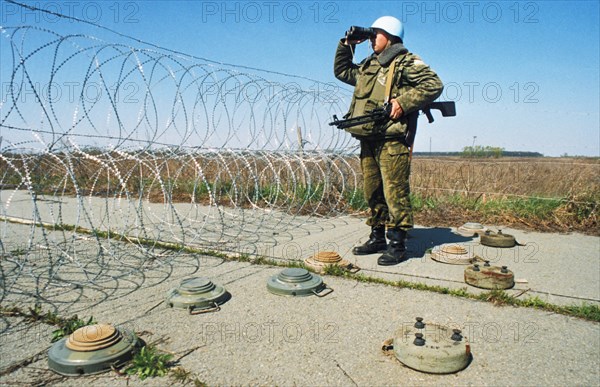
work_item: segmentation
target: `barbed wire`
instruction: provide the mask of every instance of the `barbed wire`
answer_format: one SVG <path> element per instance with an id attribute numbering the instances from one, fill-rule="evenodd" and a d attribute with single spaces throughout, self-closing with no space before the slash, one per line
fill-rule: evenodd
<path id="1" fill-rule="evenodd" d="M 246 250 L 259 243 L 275 243 L 273 234 L 284 234 L 315 221 L 315 216 L 333 216 L 346 212 L 347 199 L 357 196 L 358 179 L 354 141 L 350 136 L 327 125 L 331 116 L 347 108 L 350 94 L 333 86 L 306 78 L 263 70 L 267 77 L 246 71 L 250 68 L 218 63 L 166 49 L 133 39 L 145 47 L 106 41 L 86 33 L 64 34 L 35 25 L 0 26 L 2 53 L 2 101 L 0 107 L 0 166 L 1 223 L 0 232 L 2 299 L 42 299 L 61 309 L 71 305 L 60 299 L 80 300 L 81 289 L 100 289 L 104 299 L 121 293 L 117 284 L 125 278 L 133 280 L 136 288 L 147 285 L 143 272 L 165 246 L 191 246 L 200 250 L 233 251 L 242 247 Z"/>
<path id="2" fill-rule="evenodd" d="M 56 311 L 70 308 L 85 297 L 99 303 L 106 299 L 122 297 L 142 287 L 155 286 L 167 280 L 177 265 L 189 265 L 191 273 L 199 270 L 198 257 L 177 247 L 200 250 L 258 252 L 258 245 L 272 245 L 293 239 L 297 233 L 308 233 L 318 219 L 348 214 L 362 197 L 358 143 L 346 133 L 328 126 L 329 119 L 346 110 L 352 93 L 333 85 L 283 73 L 221 63 L 167 49 L 109 30 L 135 43 L 110 42 L 86 33 L 68 34 L 32 25 L 0 26 L 3 83 L 0 105 L 0 253 L 0 302 L 36 299 L 52 305 Z M 457 163 L 457 175 L 465 178 L 443 187 L 428 186 L 436 174 L 417 164 L 412 176 L 414 189 L 485 193 L 478 181 L 491 176 L 485 171 L 477 176 Z M 448 173 L 447 161 L 438 161 L 441 173 Z M 514 175 L 529 178 L 532 172 L 525 170 Z M 502 191 L 492 184 L 491 192 Z M 515 192 L 512 196 L 529 197 Z"/>

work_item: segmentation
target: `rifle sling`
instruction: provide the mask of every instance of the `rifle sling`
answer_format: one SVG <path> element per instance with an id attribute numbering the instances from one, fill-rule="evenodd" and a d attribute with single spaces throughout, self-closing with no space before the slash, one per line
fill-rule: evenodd
<path id="1" fill-rule="evenodd" d="M 390 101 L 391 97 L 393 78 L 394 80 L 396 66 L 397 62 L 398 61 L 394 60 L 390 63 L 389 67 L 386 81 L 385 96 L 384 102 L 387 103 Z"/>
<path id="2" fill-rule="evenodd" d="M 395 77 L 396 66 L 398 62 L 397 60 L 393 60 L 390 64 L 386 81 L 385 98 L 384 102 L 388 104 L 391 99 L 393 81 Z M 406 146 L 410 149 L 410 154 L 409 158 L 412 158 L 412 141 L 414 141 L 414 135 L 416 131 L 416 120 L 413 124 L 414 128 L 409 127 L 406 136 L 398 136 L 397 140 L 399 140 Z M 414 121 L 417 117 L 409 117 L 409 122 L 412 118 Z M 410 133 L 412 128 L 414 133 Z"/>

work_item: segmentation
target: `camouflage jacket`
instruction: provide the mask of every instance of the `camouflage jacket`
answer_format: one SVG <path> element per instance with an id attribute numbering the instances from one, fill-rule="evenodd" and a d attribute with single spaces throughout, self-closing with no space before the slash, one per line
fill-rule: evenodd
<path id="1" fill-rule="evenodd" d="M 368 57 L 359 64 L 352 63 L 352 47 L 345 45 L 340 41 L 337 48 L 334 63 L 334 75 L 341 81 L 355 87 L 350 109 L 345 118 L 360 116 L 375 108 L 383 106 L 385 95 L 385 87 L 389 65 L 396 60 L 396 68 L 390 96 L 399 103 L 403 110 L 403 114 L 399 119 L 377 124 L 369 124 L 353 128 L 347 128 L 349 132 L 358 137 L 370 137 L 403 138 L 407 130 L 407 118 L 410 113 L 416 111 L 433 101 L 440 96 L 443 89 L 443 85 L 437 74 L 416 55 L 411 53 L 400 43 L 391 46 L 378 55 L 374 54 Z"/>

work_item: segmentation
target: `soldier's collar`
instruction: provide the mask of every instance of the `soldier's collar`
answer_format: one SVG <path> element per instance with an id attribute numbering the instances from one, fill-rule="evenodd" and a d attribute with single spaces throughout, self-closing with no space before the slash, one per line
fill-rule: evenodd
<path id="1" fill-rule="evenodd" d="M 387 48 L 377 56 L 377 59 L 382 66 L 387 67 L 391 63 L 393 59 L 397 57 L 398 55 L 407 53 L 408 51 L 402 43 L 396 43 Z"/>

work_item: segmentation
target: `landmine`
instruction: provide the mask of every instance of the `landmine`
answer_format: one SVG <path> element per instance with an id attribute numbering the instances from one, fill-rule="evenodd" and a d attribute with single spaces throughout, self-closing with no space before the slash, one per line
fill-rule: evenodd
<path id="1" fill-rule="evenodd" d="M 500 229 L 496 234 L 488 229 L 485 233 L 480 236 L 480 243 L 486 246 L 493 247 L 508 248 L 513 247 L 518 244 L 513 236 L 509 234 L 503 234 Z"/>
<path id="2" fill-rule="evenodd" d="M 467 284 L 480 288 L 494 290 L 509 289 L 515 286 L 514 273 L 505 266 L 500 267 L 496 266 L 491 266 L 487 260 L 483 266 L 476 264 L 466 267 L 464 273 L 464 279 Z"/>
<path id="3" fill-rule="evenodd" d="M 469 237 L 480 236 L 486 232 L 488 230 L 484 226 L 479 223 L 472 222 L 468 222 L 463 225 L 457 228 L 457 233 L 462 236 Z"/>
<path id="4" fill-rule="evenodd" d="M 457 244 L 444 244 L 437 246 L 433 247 L 431 254 L 431 258 L 435 261 L 448 264 L 461 265 L 468 265 L 481 260 L 482 259 L 467 251 L 467 250 L 464 246 Z"/>
<path id="5" fill-rule="evenodd" d="M 323 282 L 322 278 L 318 275 L 310 273 L 308 270 L 300 268 L 288 268 L 283 270 L 279 273 L 269 278 L 267 282 L 267 289 L 272 293 L 277 295 L 296 296 L 306 296 L 315 295 L 323 297 L 333 292 L 333 289 L 327 287 Z"/>
<path id="6" fill-rule="evenodd" d="M 48 364 L 50 369 L 59 374 L 67 376 L 92 375 L 108 371 L 113 367 L 118 368 L 133 358 L 134 350 L 141 344 L 134 333 L 126 330 L 120 330 L 109 324 L 95 324 L 78 329 L 69 336 L 60 340 L 51 347 L 48 353 Z"/>
<path id="7" fill-rule="evenodd" d="M 178 287 L 170 290 L 166 296 L 166 303 L 168 307 L 187 310 L 191 314 L 196 314 L 219 311 L 221 305 L 231 298 L 231 295 L 221 286 L 214 284 L 210 279 L 203 277 L 195 277 L 182 280 Z"/>
<path id="8" fill-rule="evenodd" d="M 304 264 L 310 269 L 318 273 L 323 273 L 326 266 L 330 265 L 337 266 L 352 273 L 360 271 L 359 267 L 354 265 L 348 261 L 343 259 L 337 252 L 331 251 L 324 251 L 316 254 L 304 260 Z"/>
<path id="9" fill-rule="evenodd" d="M 462 335 L 461 329 L 454 329 L 433 323 L 425 323 L 421 317 L 417 317 L 415 324 L 405 324 L 396 331 L 393 339 L 386 340 L 383 344 L 383 351 L 393 351 L 394 356 L 404 365 L 418 371 L 435 374 L 446 374 L 458 372 L 466 368 L 472 359 L 470 345 L 467 337 Z"/>

